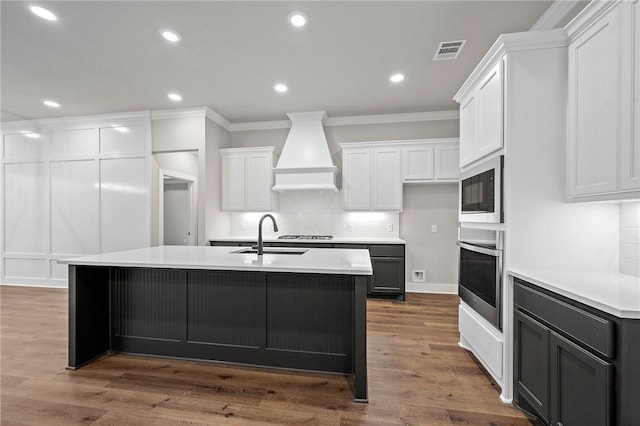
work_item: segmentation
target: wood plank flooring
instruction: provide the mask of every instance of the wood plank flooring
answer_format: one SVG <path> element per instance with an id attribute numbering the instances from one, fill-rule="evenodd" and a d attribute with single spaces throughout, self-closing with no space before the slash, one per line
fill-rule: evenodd
<path id="1" fill-rule="evenodd" d="M 499 390 L 470 354 L 458 346 L 457 315 L 458 297 L 448 295 L 426 295 L 408 294 L 406 303 L 372 300 L 368 301 L 368 334 L 369 404 L 352 402 L 351 379 L 343 376 L 253 368 L 220 364 L 123 355 L 105 357 L 76 371 L 67 371 L 67 290 L 0 286 L 1 310 L 1 369 L 0 417 L 2 425 L 244 425 L 267 424 L 368 425 L 531 425 L 523 413 L 499 400 Z"/>

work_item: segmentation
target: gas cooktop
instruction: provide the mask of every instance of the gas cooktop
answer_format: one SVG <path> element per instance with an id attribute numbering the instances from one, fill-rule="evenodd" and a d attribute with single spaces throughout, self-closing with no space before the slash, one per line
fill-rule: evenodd
<path id="1" fill-rule="evenodd" d="M 278 237 L 278 239 L 286 239 L 291 240 L 295 239 L 314 240 L 331 240 L 333 237 L 330 235 L 283 235 Z"/>

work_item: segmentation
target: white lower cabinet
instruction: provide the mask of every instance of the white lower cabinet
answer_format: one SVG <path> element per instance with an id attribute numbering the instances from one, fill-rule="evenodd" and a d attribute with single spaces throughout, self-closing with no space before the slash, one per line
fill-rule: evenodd
<path id="1" fill-rule="evenodd" d="M 346 210 L 375 211 L 402 210 L 402 173 L 401 148 L 389 144 L 369 143 L 340 144 L 343 151 L 342 178 L 343 208 Z"/>
<path id="2" fill-rule="evenodd" d="M 273 184 L 273 147 L 253 148 L 221 149 L 222 210 L 229 211 L 268 211 L 273 209 L 273 198 L 271 188 Z"/>
<path id="3" fill-rule="evenodd" d="M 568 144 L 568 196 L 573 201 L 601 199 L 614 199 L 637 198 L 640 194 L 640 124 L 638 104 L 639 90 L 638 86 L 640 31 L 640 16 L 638 0 L 629 1 L 593 2 L 567 27 L 570 39 L 569 49 Z"/>

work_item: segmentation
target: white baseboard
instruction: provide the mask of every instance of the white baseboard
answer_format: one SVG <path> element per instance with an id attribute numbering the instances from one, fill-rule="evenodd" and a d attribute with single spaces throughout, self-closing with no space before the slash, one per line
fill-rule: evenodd
<path id="1" fill-rule="evenodd" d="M 52 288 L 59 288 L 66 289 L 68 288 L 68 284 L 67 280 L 36 280 L 20 279 L 10 283 L 4 282 L 0 282 L 0 286 L 14 286 L 29 287 Z"/>
<path id="2" fill-rule="evenodd" d="M 458 284 L 431 283 L 425 283 L 405 282 L 405 291 L 411 293 L 422 293 L 445 294 L 458 294 Z"/>

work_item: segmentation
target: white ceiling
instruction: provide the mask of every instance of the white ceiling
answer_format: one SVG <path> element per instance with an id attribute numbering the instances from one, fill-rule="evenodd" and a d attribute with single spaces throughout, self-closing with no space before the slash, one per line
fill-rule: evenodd
<path id="1" fill-rule="evenodd" d="M 208 106 L 232 123 L 286 119 L 285 112 L 327 110 L 329 117 L 452 110 L 458 108 L 452 97 L 500 33 L 527 31 L 549 7 L 550 1 L 298 1 L 294 2 L 274 1 L 171 1 L 42 1 L 38 3 L 58 15 L 58 22 L 43 21 L 27 9 L 33 2 L 1 1 L 1 121 L 122 112 Z M 432 62 L 439 41 L 468 39 L 458 60 Z M 302 30 L 290 26 L 285 18 L 293 10 L 303 10 L 310 20 Z M 174 46 L 159 37 L 159 29 L 169 27 L 182 34 L 182 41 Z M 390 84 L 389 75 L 399 70 L 406 75 L 404 83 Z M 275 82 L 285 82 L 290 88 L 285 95 L 273 91 Z M 182 94 L 183 101 L 175 104 L 166 97 L 171 90 Z M 54 99 L 63 106 L 52 110 L 41 103 L 43 99 Z"/>

